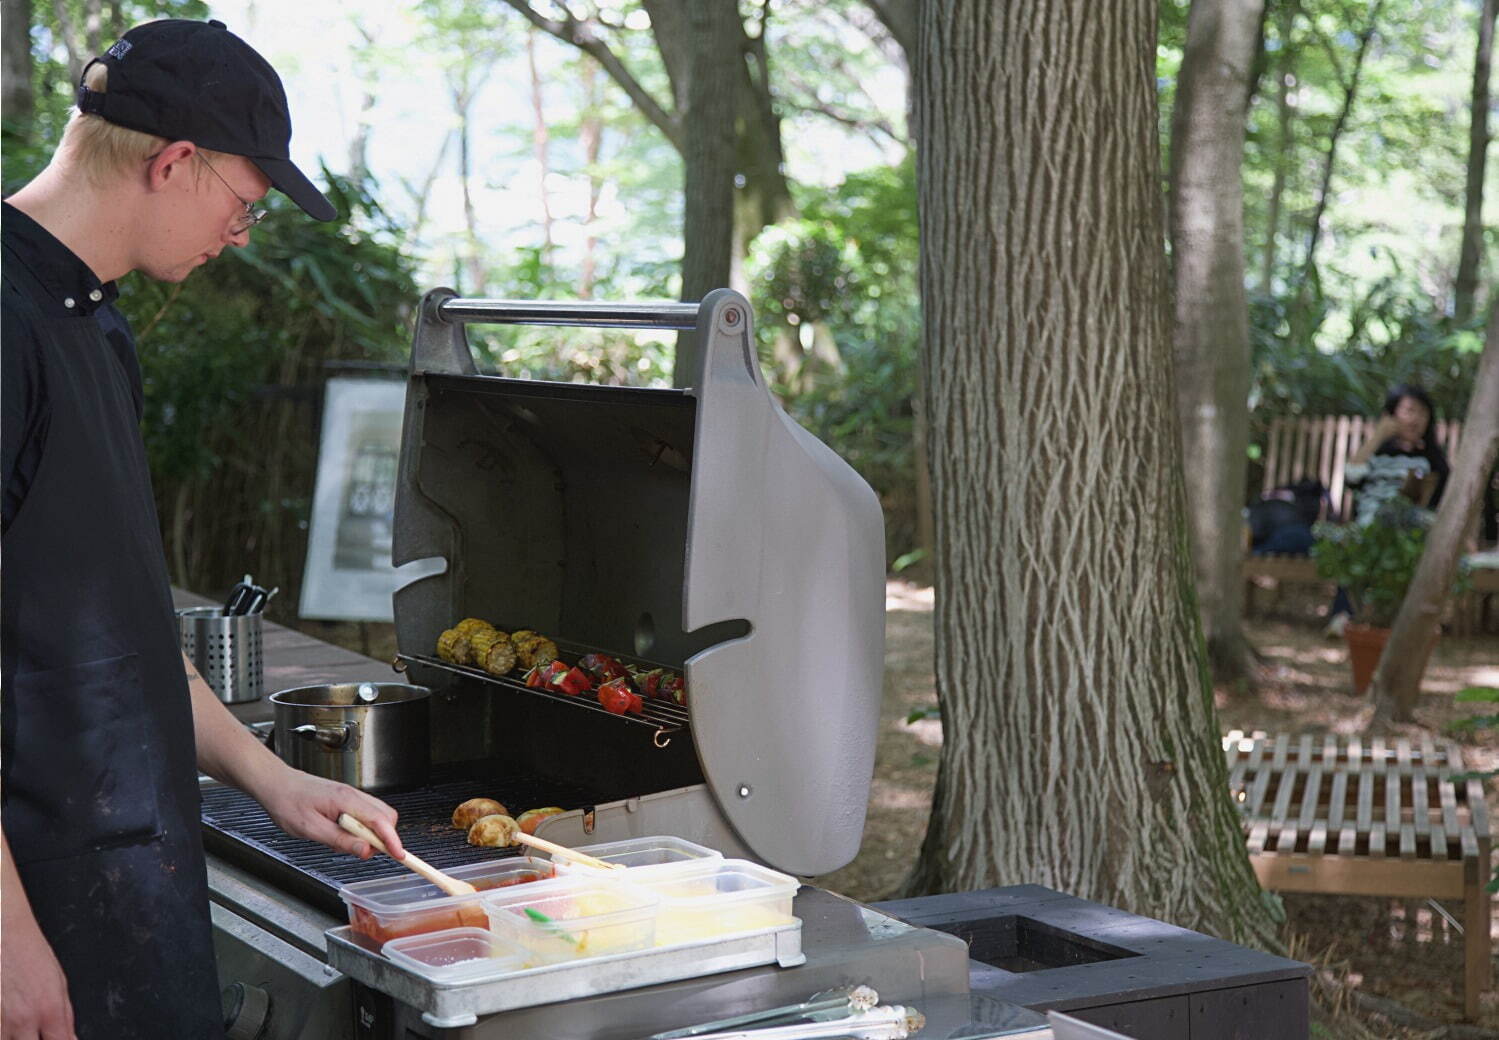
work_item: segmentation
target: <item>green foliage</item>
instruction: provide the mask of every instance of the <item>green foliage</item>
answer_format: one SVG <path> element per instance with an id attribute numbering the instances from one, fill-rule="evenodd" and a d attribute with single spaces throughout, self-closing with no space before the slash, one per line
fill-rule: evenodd
<path id="1" fill-rule="evenodd" d="M 209 476 L 233 447 L 224 436 L 238 413 L 269 385 L 317 384 L 323 376 L 322 362 L 332 359 L 397 360 L 405 355 L 409 310 L 418 296 L 411 269 L 372 194 L 324 170 L 328 196 L 349 222 L 313 222 L 279 192 L 266 196 L 269 217 L 254 230 L 248 247 L 229 250 L 178 285 L 167 285 L 133 274 L 122 280 L 120 306 L 136 333 L 145 390 L 144 437 L 156 480 L 170 482 Z"/>
<path id="2" fill-rule="evenodd" d="M 912 447 L 920 326 L 916 287 L 918 264 L 914 165 L 910 160 L 895 168 L 878 168 L 851 175 L 835 188 L 818 191 L 802 189 L 800 221 L 767 230 L 754 245 L 749 267 L 762 356 L 789 413 L 848 460 L 875 489 L 886 509 L 889 558 L 895 558 L 916 548 L 914 458 Z M 826 325 L 837 345 L 836 365 L 807 355 L 813 323 Z M 789 355 L 783 345 L 789 340 L 795 345 Z"/>
<path id="3" fill-rule="evenodd" d="M 1392 624 L 1422 556 L 1431 520 L 1431 513 L 1399 498 L 1382 505 L 1368 524 L 1316 524 L 1313 529 L 1316 539 L 1311 551 L 1319 576 L 1336 582 L 1346 589 L 1355 609 L 1355 619 L 1361 623 L 1388 628 Z"/>

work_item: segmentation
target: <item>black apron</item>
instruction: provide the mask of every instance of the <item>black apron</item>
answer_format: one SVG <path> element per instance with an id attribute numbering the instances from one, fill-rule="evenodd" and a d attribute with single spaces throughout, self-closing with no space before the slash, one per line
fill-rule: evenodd
<path id="1" fill-rule="evenodd" d="M 85 1040 L 191 1040 L 223 1037 L 200 831 L 193 726 L 162 544 L 140 432 L 141 382 L 133 345 L 118 313 L 107 306 L 94 317 L 60 317 L 30 305 L 43 286 L 7 263 L 5 304 L 25 311 L 36 332 L 36 345 L 6 344 L 5 349 L 34 349 L 45 381 L 45 420 L 36 432 L 45 438 L 36 470 L 3 537 L 0 606 L 3 623 L 3 826 L 33 909 L 68 978 L 78 1035 Z M 116 322 L 115 334 L 106 335 L 101 320 Z"/>

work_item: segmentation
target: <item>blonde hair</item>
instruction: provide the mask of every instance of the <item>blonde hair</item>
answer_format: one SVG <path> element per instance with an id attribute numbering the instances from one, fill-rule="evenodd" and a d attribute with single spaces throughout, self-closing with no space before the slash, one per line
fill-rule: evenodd
<path id="1" fill-rule="evenodd" d="M 75 108 L 64 130 L 58 152 L 79 169 L 89 181 L 97 185 L 104 184 L 144 162 L 171 142 L 166 138 L 134 130 L 109 122 L 99 115 L 85 114 Z M 84 84 L 89 90 L 102 93 L 107 89 L 108 67 L 96 61 L 84 74 Z M 200 152 L 212 161 L 221 154 L 201 147 Z M 197 170 L 196 176 L 201 177 L 201 170 Z"/>

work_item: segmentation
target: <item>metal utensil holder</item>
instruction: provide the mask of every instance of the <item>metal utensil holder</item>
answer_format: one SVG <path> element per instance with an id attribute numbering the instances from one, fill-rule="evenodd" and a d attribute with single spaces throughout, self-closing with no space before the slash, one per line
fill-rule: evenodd
<path id="1" fill-rule="evenodd" d="M 180 640 L 183 650 L 222 702 L 230 704 L 259 700 L 263 692 L 262 645 L 262 613 L 225 616 L 219 606 L 207 606 L 177 610 Z"/>

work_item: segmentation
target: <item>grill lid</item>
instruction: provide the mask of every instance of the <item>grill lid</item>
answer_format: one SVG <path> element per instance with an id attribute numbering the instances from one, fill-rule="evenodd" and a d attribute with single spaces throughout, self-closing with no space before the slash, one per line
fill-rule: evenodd
<path id="1" fill-rule="evenodd" d="M 883 664 L 883 520 L 874 492 L 844 461 L 787 417 L 766 388 L 756 357 L 748 304 L 740 295 L 719 289 L 698 305 L 580 305 L 461 300 L 442 288 L 423 299 L 413 350 L 395 508 L 394 562 L 441 556 L 448 570 L 405 586 L 394 596 L 397 637 L 402 653 L 429 654 L 440 631 L 468 615 L 685 668 L 693 739 L 708 787 L 729 822 L 758 857 L 783 870 L 804 875 L 824 873 L 849 862 L 859 847 L 873 763 Z M 696 328 L 702 370 L 689 390 L 663 390 L 548 383 L 477 375 L 462 324 L 476 321 Z"/>

